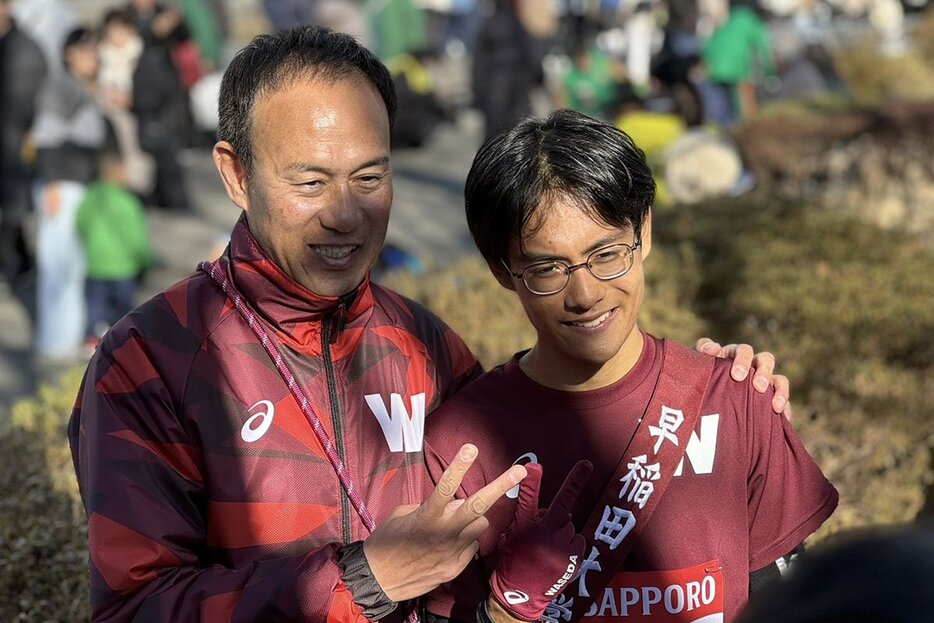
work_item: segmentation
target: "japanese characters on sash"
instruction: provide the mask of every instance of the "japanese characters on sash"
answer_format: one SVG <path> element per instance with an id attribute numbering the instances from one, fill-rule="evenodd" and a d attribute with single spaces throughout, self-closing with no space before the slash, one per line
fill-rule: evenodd
<path id="1" fill-rule="evenodd" d="M 547 623 L 584 620 L 591 621 L 609 620 L 620 616 L 660 623 L 690 621 L 713 623 L 723 619 L 723 583 L 719 568 L 715 561 L 671 572 L 660 571 L 618 574 L 624 583 L 613 580 L 662 496 L 683 457 L 698 417 L 713 367 L 711 360 L 698 367 L 696 358 L 682 356 L 679 349 L 666 348 L 662 373 L 656 390 L 600 502 L 591 515 L 582 533 L 588 541 L 587 556 L 581 561 L 578 579 L 549 604 L 541 620 Z"/>

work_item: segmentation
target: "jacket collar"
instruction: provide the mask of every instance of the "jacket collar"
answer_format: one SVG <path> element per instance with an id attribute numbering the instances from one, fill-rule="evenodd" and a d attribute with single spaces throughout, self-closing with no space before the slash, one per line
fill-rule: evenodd
<path id="1" fill-rule="evenodd" d="M 216 261 L 228 275 L 235 288 L 252 308 L 278 330 L 286 339 L 303 344 L 320 333 L 320 323 L 329 316 L 339 317 L 338 327 L 353 323 L 373 307 L 373 295 L 369 274 L 354 291 L 340 297 L 324 297 L 310 291 L 287 275 L 264 251 L 250 231 L 245 215 L 241 215 L 232 233 L 230 242 L 223 256 Z"/>

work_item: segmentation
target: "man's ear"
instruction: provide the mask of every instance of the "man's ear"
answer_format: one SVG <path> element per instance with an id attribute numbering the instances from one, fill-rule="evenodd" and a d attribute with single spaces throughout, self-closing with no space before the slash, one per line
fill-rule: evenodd
<path id="1" fill-rule="evenodd" d="M 651 250 L 651 246 L 652 238 L 651 234 L 652 230 L 652 213 L 650 208 L 647 213 L 642 225 L 641 232 L 641 238 L 642 244 L 641 251 L 643 260 L 648 256 Z"/>
<path id="2" fill-rule="evenodd" d="M 502 287 L 514 291 L 516 290 L 515 283 L 512 276 L 507 271 L 505 267 L 501 261 L 487 260 L 487 264 L 494 276 Z"/>
<path id="3" fill-rule="evenodd" d="M 243 165 L 232 145 L 226 141 L 218 141 L 213 148 L 213 160 L 222 180 L 227 194 L 233 203 L 246 212 L 249 212 L 248 179 Z"/>

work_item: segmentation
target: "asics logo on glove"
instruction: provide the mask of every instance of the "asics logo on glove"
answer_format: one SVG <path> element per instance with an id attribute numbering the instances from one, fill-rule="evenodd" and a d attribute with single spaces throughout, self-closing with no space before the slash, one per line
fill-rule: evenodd
<path id="1" fill-rule="evenodd" d="M 530 598 L 528 595 L 520 591 L 507 591 L 502 595 L 509 605 L 516 605 L 528 602 Z"/>
<path id="2" fill-rule="evenodd" d="M 547 596 L 553 596 L 557 594 L 567 582 L 573 578 L 577 567 L 578 556 L 571 556 L 569 559 L 569 563 L 566 572 L 557 581 L 545 594 Z"/>

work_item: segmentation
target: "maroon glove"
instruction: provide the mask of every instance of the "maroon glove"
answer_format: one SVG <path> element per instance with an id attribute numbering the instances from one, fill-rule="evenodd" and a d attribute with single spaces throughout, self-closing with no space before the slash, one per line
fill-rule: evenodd
<path id="1" fill-rule="evenodd" d="M 589 461 L 579 461 L 570 472 L 548 509 L 539 509 L 538 500 L 543 468 L 537 464 L 526 464 L 528 474 L 521 484 L 514 520 L 509 529 L 501 536 L 498 548 L 499 563 L 490 580 L 492 595 L 502 608 L 514 618 L 529 621 L 539 620 L 547 607 L 575 577 L 579 562 L 585 548 L 585 538 L 574 530 L 570 513 L 579 494 L 591 474 L 592 466 Z"/>

